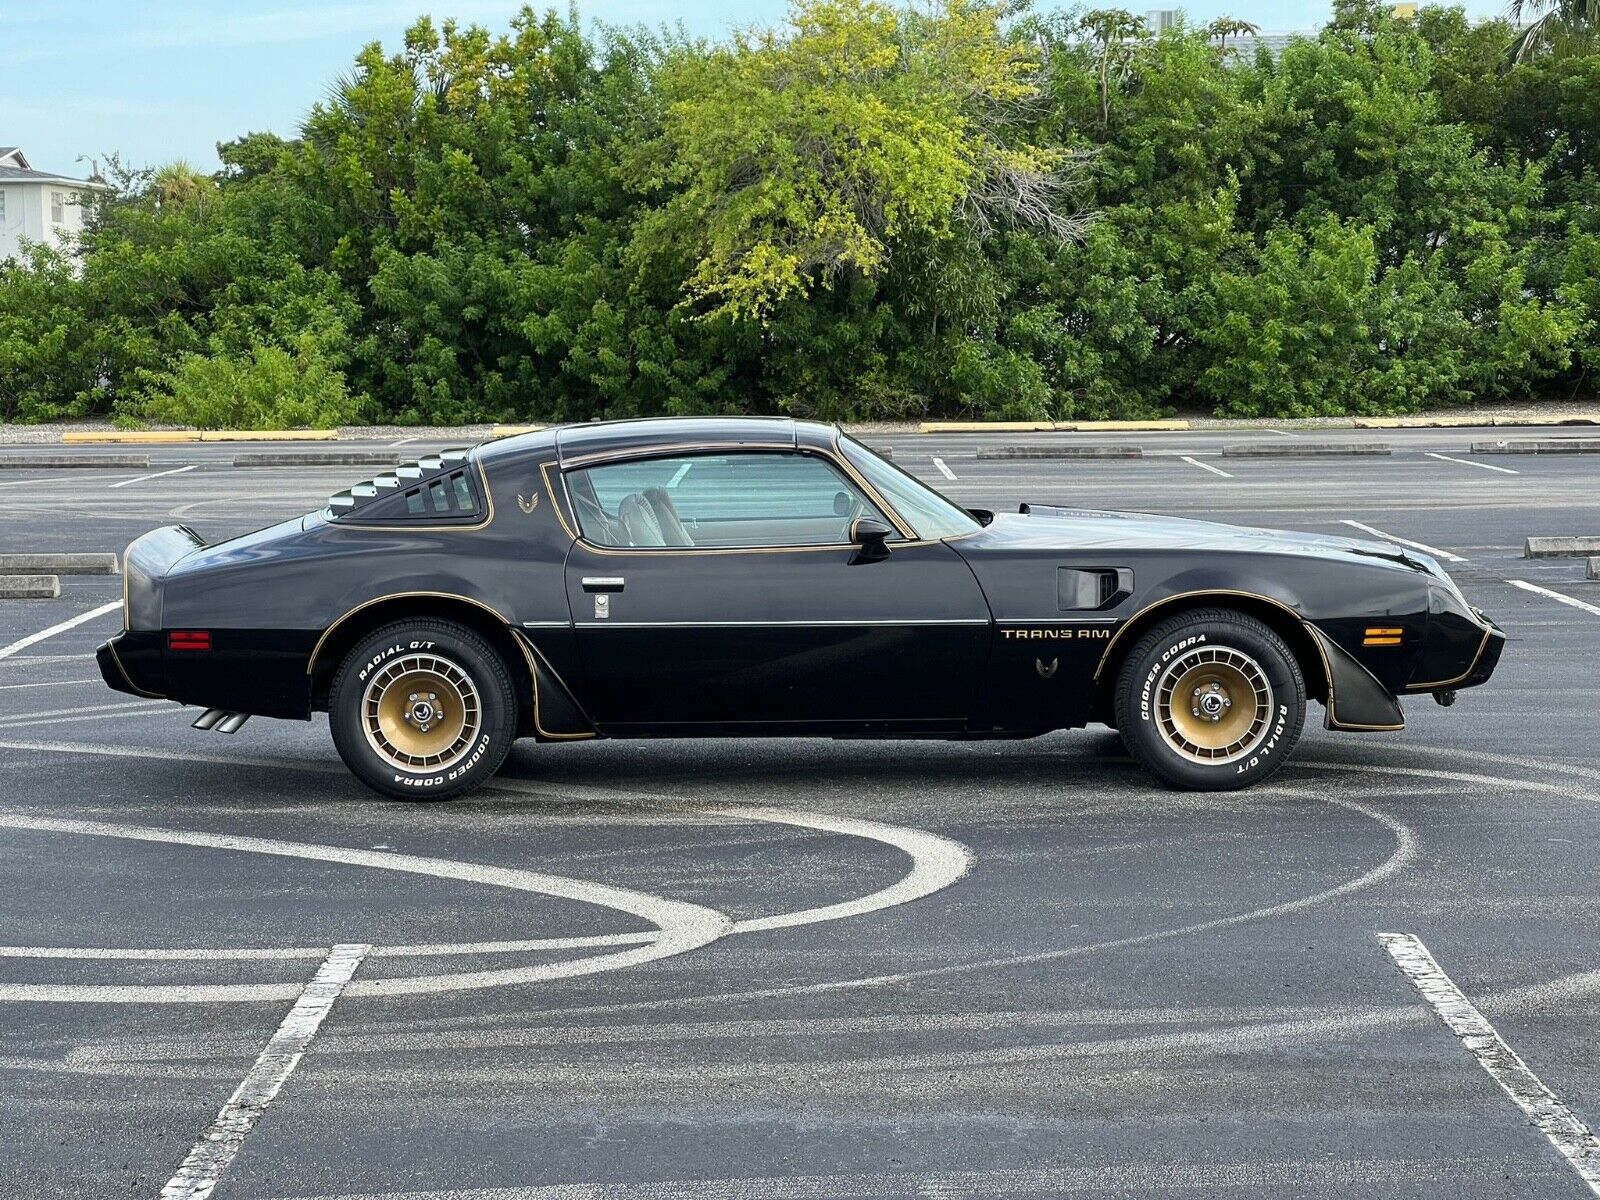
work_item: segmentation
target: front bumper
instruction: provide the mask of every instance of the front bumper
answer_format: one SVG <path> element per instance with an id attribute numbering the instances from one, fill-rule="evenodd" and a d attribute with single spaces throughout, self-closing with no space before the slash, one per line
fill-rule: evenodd
<path id="1" fill-rule="evenodd" d="M 1460 681 L 1453 686 L 1460 688 L 1477 686 L 1488 681 L 1496 668 L 1506 643 L 1506 635 L 1493 620 L 1478 611 L 1477 616 L 1487 624 L 1486 633 L 1476 658 Z"/>

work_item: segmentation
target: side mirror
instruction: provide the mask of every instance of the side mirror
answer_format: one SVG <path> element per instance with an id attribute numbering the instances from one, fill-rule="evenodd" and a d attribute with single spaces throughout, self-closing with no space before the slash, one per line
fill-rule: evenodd
<path id="1" fill-rule="evenodd" d="M 859 548 L 853 562 L 875 562 L 888 557 L 889 551 L 885 541 L 895 532 L 892 528 L 876 517 L 864 516 L 851 521 L 849 528 L 849 539 Z"/>

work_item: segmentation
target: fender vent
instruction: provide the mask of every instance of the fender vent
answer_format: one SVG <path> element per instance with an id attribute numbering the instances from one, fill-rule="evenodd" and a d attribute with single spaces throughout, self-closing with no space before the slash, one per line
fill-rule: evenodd
<path id="1" fill-rule="evenodd" d="M 420 519 L 469 522 L 480 517 L 484 506 L 474 473 L 468 468 L 470 450 L 456 449 L 401 464 L 394 471 L 357 484 L 330 497 L 328 507 L 330 519 L 352 518 L 363 522 L 374 521 L 403 523 Z"/>
<path id="2" fill-rule="evenodd" d="M 1058 609 L 1062 611 L 1086 610 L 1091 611 L 1113 607 L 1131 594 L 1133 587 L 1133 572 L 1126 568 L 1081 568 L 1057 567 Z"/>

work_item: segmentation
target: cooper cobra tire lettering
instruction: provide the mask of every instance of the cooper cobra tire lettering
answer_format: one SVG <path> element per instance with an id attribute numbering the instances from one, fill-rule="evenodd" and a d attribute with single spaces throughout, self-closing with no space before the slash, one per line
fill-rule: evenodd
<path id="1" fill-rule="evenodd" d="M 1163 667 L 1176 655 L 1191 646 L 1205 641 L 1207 635 L 1199 634 L 1170 645 L 1152 666 L 1144 681 L 1141 690 L 1140 719 L 1150 721 L 1152 708 L 1151 690 Z"/>
<path id="2" fill-rule="evenodd" d="M 337 672 L 330 693 L 329 720 L 336 747 L 352 773 L 379 792 L 402 800 L 443 799 L 472 790 L 496 773 L 510 750 L 517 726 L 515 693 L 505 661 L 474 630 L 437 618 L 416 618 L 376 630 L 354 646 Z M 366 728 L 369 682 L 380 697 L 387 682 L 380 672 L 412 672 L 413 662 L 395 664 L 398 657 L 423 655 L 422 669 L 435 668 L 451 676 L 439 693 L 449 708 L 448 685 L 459 684 L 478 707 L 473 719 L 478 727 L 467 750 L 458 742 L 446 753 L 412 745 L 401 754 L 390 743 L 399 736 L 384 721 L 395 720 L 394 714 L 375 716 L 370 737 Z M 425 755 L 443 758 L 441 765 L 408 770 L 404 760 Z"/>

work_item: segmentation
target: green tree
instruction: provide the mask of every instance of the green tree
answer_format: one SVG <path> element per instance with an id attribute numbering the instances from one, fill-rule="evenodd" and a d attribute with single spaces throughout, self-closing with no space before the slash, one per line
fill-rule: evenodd
<path id="1" fill-rule="evenodd" d="M 1000 35 L 1001 5 L 945 0 L 930 9 L 895 8 L 875 0 L 802 0 L 783 29 L 736 35 L 730 46 L 672 56 L 664 77 L 667 102 L 664 136 L 636 169 L 640 187 L 673 189 L 662 231 L 690 246 L 697 261 L 687 282 L 688 297 L 713 314 L 766 317 L 776 304 L 850 272 L 871 277 L 886 271 L 894 244 L 905 239 L 948 236 L 961 224 L 985 233 L 997 225 L 1034 225 L 1064 239 L 1079 227 L 1060 207 L 1065 159 L 1057 152 L 1010 138 L 1017 109 L 1036 98 L 1038 64 L 1028 46 Z"/>

